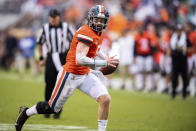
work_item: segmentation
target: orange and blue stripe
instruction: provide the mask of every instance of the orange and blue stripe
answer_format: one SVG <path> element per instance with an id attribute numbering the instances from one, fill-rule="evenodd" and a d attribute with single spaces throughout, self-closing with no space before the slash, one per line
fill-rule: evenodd
<path id="1" fill-rule="evenodd" d="M 98 5 L 99 10 L 99 14 L 102 15 L 104 15 L 104 6 L 100 5 Z"/>
<path id="2" fill-rule="evenodd" d="M 103 16 L 104 14 L 104 6 L 101 6 L 101 12 Z"/>
<path id="3" fill-rule="evenodd" d="M 49 101 L 49 103 L 50 107 L 54 110 L 55 105 L 64 87 L 66 81 L 69 75 L 69 73 L 64 70 L 66 69 L 63 69 L 62 75 L 61 75 L 59 80 L 51 97 Z"/>

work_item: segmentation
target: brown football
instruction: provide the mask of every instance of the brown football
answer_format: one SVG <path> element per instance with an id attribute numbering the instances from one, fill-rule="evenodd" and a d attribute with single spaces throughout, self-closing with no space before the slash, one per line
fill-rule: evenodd
<path id="1" fill-rule="evenodd" d="M 100 71 L 104 74 L 102 75 L 107 75 L 112 74 L 115 70 L 116 72 L 117 67 L 118 69 L 118 64 L 120 63 L 117 63 L 113 65 L 116 65 L 116 67 L 109 66 L 105 67 L 102 67 L 98 70 Z"/>

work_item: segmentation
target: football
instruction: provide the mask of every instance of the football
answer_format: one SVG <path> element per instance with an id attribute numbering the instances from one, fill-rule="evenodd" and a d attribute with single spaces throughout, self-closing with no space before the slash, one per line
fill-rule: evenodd
<path id="1" fill-rule="evenodd" d="M 109 66 L 105 67 L 102 67 L 98 70 L 100 71 L 104 74 L 102 75 L 107 75 L 112 74 L 115 70 L 116 72 L 117 67 L 118 69 L 118 64 L 120 63 L 117 63 L 113 65 L 116 65 L 116 67 Z"/>

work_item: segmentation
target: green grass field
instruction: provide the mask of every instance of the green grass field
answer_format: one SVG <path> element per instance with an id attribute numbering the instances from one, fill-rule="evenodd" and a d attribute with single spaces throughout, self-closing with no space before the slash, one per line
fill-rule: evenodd
<path id="1" fill-rule="evenodd" d="M 185 101 L 179 95 L 175 100 L 171 100 L 169 95 L 158 94 L 154 93 L 147 93 L 130 91 L 110 90 L 109 91 L 112 97 L 111 109 L 107 131 L 196 131 L 196 98 L 188 97 Z M 32 78 L 27 74 L 24 79 L 18 77 L 17 73 L 13 72 L 7 72 L 0 70 L 0 130 L 8 130 L 13 131 L 14 122 L 18 114 L 18 110 L 21 105 L 31 106 L 35 104 L 40 100 L 43 100 L 44 88 L 43 76 Z M 95 131 L 97 127 L 97 110 L 98 104 L 92 99 L 88 96 L 77 90 L 64 106 L 62 115 L 60 120 L 55 120 L 51 117 L 50 119 L 46 119 L 41 115 L 32 116 L 27 122 L 24 131 L 34 130 L 38 131 L 48 130 L 69 131 L 67 130 L 73 131 L 74 129 L 63 128 L 63 126 L 78 126 L 87 127 L 84 129 L 78 129 L 76 130 L 89 131 Z M 40 126 L 44 127 L 44 124 L 49 129 L 40 128 Z M 30 126 L 32 128 L 27 128 Z"/>

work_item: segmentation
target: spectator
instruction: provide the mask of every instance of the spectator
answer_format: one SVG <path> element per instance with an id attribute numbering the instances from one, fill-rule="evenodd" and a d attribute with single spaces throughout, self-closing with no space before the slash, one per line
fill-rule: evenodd
<path id="1" fill-rule="evenodd" d="M 17 46 L 17 39 L 12 33 L 10 28 L 9 27 L 6 31 L 6 35 L 5 42 L 6 46 L 5 44 L 5 54 L 2 59 L 2 65 L 5 69 L 9 69 L 13 64 L 15 60 L 14 57 L 16 52 Z"/>
<path id="2" fill-rule="evenodd" d="M 19 65 L 19 72 L 22 77 L 24 76 L 25 66 L 26 68 L 27 63 L 27 61 L 30 67 L 31 74 L 34 76 L 36 75 L 36 68 L 34 56 L 34 51 L 36 43 L 34 36 L 31 36 L 33 35 L 29 32 L 27 32 L 26 36 L 22 38 L 21 39 L 19 42 L 18 46 L 20 54 L 22 59 L 19 63 L 20 67 Z"/>

